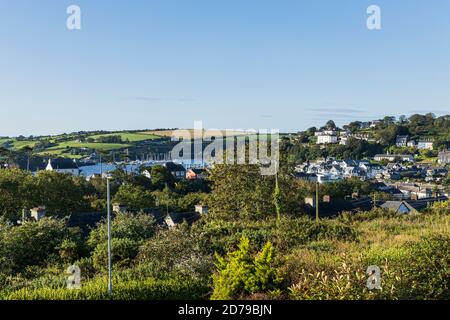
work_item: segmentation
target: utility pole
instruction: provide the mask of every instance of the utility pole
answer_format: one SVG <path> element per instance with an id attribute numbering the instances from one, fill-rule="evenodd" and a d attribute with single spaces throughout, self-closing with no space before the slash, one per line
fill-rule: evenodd
<path id="1" fill-rule="evenodd" d="M 316 182 L 316 222 L 319 222 L 320 218 L 319 217 L 319 182 Z"/>
<path id="2" fill-rule="evenodd" d="M 108 245 L 108 293 L 111 297 L 112 293 L 112 265 L 111 244 L 111 211 L 110 190 L 110 178 L 109 176 L 106 178 L 107 182 L 107 223 Z"/>

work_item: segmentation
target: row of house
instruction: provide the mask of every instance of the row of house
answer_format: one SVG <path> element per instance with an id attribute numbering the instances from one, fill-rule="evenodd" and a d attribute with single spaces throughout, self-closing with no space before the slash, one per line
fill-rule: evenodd
<path id="1" fill-rule="evenodd" d="M 192 168 L 186 169 L 183 165 L 172 162 L 167 162 L 163 164 L 171 173 L 175 179 L 200 180 L 206 179 L 207 174 L 206 169 L 202 168 Z M 76 161 L 69 159 L 62 158 L 58 159 L 49 159 L 47 164 L 44 170 L 59 172 L 57 173 L 70 174 L 76 176 L 80 176 L 81 171 Z M 151 178 L 151 174 L 149 170 L 145 170 L 141 173 L 146 177 Z"/>
<path id="2" fill-rule="evenodd" d="M 294 176 L 299 179 L 322 183 L 332 182 L 355 177 L 364 180 L 369 180 L 376 179 L 380 181 L 395 180 L 400 180 L 403 178 L 412 178 L 429 182 L 441 182 L 448 175 L 448 169 L 441 167 L 433 167 L 429 165 L 421 165 L 410 162 L 393 162 L 383 166 L 379 164 L 372 163 L 367 160 L 337 160 L 333 158 L 328 158 L 315 161 L 308 161 L 300 165 L 295 168 Z M 384 159 L 399 159 L 401 160 L 410 159 L 409 156 L 402 157 L 401 155 L 380 155 L 374 158 L 381 160 Z"/>
<path id="3" fill-rule="evenodd" d="M 360 133 L 353 134 L 348 131 L 335 130 L 327 129 L 323 129 L 323 130 L 316 132 L 315 135 L 317 139 L 315 143 L 320 145 L 327 144 L 336 144 L 347 145 L 349 138 L 352 138 L 360 140 L 373 141 L 368 134 L 364 134 Z"/>
<path id="4" fill-rule="evenodd" d="M 320 218 L 331 218 L 336 217 L 345 212 L 354 214 L 369 211 L 376 207 L 386 209 L 392 211 L 397 214 L 415 214 L 433 205 L 435 202 L 448 201 L 449 197 L 445 196 L 433 197 L 414 200 L 405 200 L 403 199 L 387 201 L 377 201 L 369 197 L 364 197 L 360 198 L 356 197 L 351 199 L 332 199 L 329 195 L 325 195 L 318 203 L 315 197 L 306 197 L 303 204 L 302 210 L 312 217 L 314 217 L 318 211 Z"/>
<path id="5" fill-rule="evenodd" d="M 194 180 L 204 180 L 207 176 L 207 170 L 204 168 L 190 168 L 186 169 L 183 165 L 172 162 L 167 162 L 163 165 L 171 172 L 175 179 L 184 179 L 193 181 Z M 141 173 L 148 178 L 151 179 L 151 173 L 149 170 L 145 170 Z"/>
<path id="6" fill-rule="evenodd" d="M 411 147 L 419 149 L 429 150 L 433 150 L 434 148 L 434 141 L 431 139 L 422 139 L 417 141 L 412 139 L 411 140 L 409 135 L 400 135 L 396 137 L 396 146 L 399 147 Z"/>
<path id="7" fill-rule="evenodd" d="M 208 207 L 203 205 L 195 205 L 195 211 L 189 212 L 172 212 L 162 213 L 158 208 L 151 208 L 142 210 L 142 213 L 147 214 L 152 216 L 158 224 L 167 226 L 167 227 L 172 228 L 185 222 L 191 224 L 200 219 L 200 218 L 208 213 Z M 68 227 L 79 227 L 83 232 L 87 233 L 106 217 L 106 213 L 98 212 L 88 212 L 84 213 L 80 213 L 72 214 L 68 219 Z M 25 220 L 31 219 L 33 221 L 39 221 L 46 217 L 46 209 L 43 205 L 29 210 L 28 217 L 24 214 L 22 219 Z M 137 213 L 127 209 L 123 204 L 115 203 L 113 206 L 113 214 L 124 213 Z"/>
<path id="8" fill-rule="evenodd" d="M 380 165 L 372 164 L 366 160 L 337 160 L 333 158 L 327 158 L 329 159 L 314 161 L 308 161 L 296 167 L 294 176 L 298 178 L 315 182 L 323 183 L 336 181 L 348 178 L 356 177 L 364 179 L 373 179 L 385 169 Z"/>

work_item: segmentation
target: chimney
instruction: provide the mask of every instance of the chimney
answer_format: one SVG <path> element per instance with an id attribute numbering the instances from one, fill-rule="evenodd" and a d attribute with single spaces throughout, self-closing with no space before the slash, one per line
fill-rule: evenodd
<path id="1" fill-rule="evenodd" d="M 331 201 L 331 196 L 329 195 L 324 195 L 323 198 L 323 202 L 328 203 L 332 202 Z"/>
<path id="2" fill-rule="evenodd" d="M 197 212 L 202 215 L 208 213 L 208 206 L 202 205 L 196 205 L 195 208 L 195 212 Z"/>
<path id="3" fill-rule="evenodd" d="M 316 206 L 316 201 L 315 197 L 305 197 L 304 202 L 306 203 L 304 204 L 308 204 L 312 207 L 315 208 Z"/>
<path id="4" fill-rule="evenodd" d="M 31 218 L 35 220 L 35 221 L 39 221 L 45 217 L 46 215 L 46 210 L 45 206 L 39 206 L 41 207 L 37 207 L 30 210 Z"/>

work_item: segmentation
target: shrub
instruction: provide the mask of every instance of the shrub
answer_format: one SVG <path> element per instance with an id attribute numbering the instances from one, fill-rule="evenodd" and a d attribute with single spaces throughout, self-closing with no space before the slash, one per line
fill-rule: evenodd
<path id="1" fill-rule="evenodd" d="M 299 218 L 285 218 L 281 220 L 280 228 L 277 233 L 277 246 L 284 250 L 313 241 L 329 240 L 350 241 L 355 241 L 357 238 L 357 232 L 351 227 L 337 221 L 327 220 L 323 220 L 318 223 L 307 217 L 303 217 Z"/>
<path id="2" fill-rule="evenodd" d="M 112 238 L 119 239 L 126 238 L 136 242 L 140 242 L 153 236 L 156 229 L 156 223 L 154 219 L 151 215 L 141 214 L 135 214 L 137 215 L 122 213 L 118 213 L 112 221 L 111 226 L 111 234 Z M 107 224 L 105 221 L 100 224 L 90 234 L 87 243 L 91 249 L 95 249 L 100 244 L 105 244 L 107 241 Z"/>
<path id="3" fill-rule="evenodd" d="M 0 234 L 0 268 L 5 273 L 12 273 L 23 272 L 29 266 L 45 266 L 49 261 L 59 261 L 59 249 L 65 239 L 70 239 L 71 233 L 65 225 L 64 221 L 51 218 L 45 218 L 38 222 L 27 222 L 20 226 L 7 228 L 2 228 Z"/>
<path id="4" fill-rule="evenodd" d="M 138 252 L 139 248 L 139 242 L 134 241 L 128 238 L 119 238 L 117 239 L 112 239 L 112 262 L 114 265 L 114 267 L 121 268 L 126 267 L 131 265 Z M 107 243 L 102 243 L 97 246 L 92 256 L 93 266 L 98 271 L 103 271 L 107 270 L 108 264 L 108 260 Z"/>
<path id="5" fill-rule="evenodd" d="M 214 290 L 211 299 L 216 300 L 236 299 L 241 296 L 251 294 L 273 292 L 280 288 L 281 279 L 273 265 L 273 245 L 268 241 L 261 252 L 255 257 L 250 253 L 250 243 L 248 238 L 242 237 L 237 251 L 231 252 L 224 258 L 217 255 L 218 262 L 216 266 L 218 270 L 213 276 Z"/>
<path id="6" fill-rule="evenodd" d="M 369 290 L 367 287 L 367 278 L 366 271 L 363 267 L 356 265 L 351 265 L 344 262 L 332 272 L 325 271 L 314 273 L 309 273 L 305 270 L 302 270 L 302 276 L 300 280 L 289 289 L 291 299 L 300 300 L 357 300 L 380 299 L 397 299 L 397 292 L 396 284 L 400 282 L 400 277 L 393 272 L 387 264 L 382 268 L 382 290 Z"/>
<path id="7" fill-rule="evenodd" d="M 138 268 L 138 272 L 142 272 L 147 276 L 162 278 L 176 275 L 189 276 L 195 278 L 208 280 L 214 265 L 212 255 L 204 253 L 197 237 L 193 234 L 188 226 L 184 224 L 174 229 L 161 230 L 151 239 L 146 241 L 140 248 L 137 260 L 139 264 Z"/>
<path id="8" fill-rule="evenodd" d="M 444 299 L 448 300 L 450 296 L 450 236 L 446 235 L 436 235 L 424 238 L 422 241 L 409 245 L 410 251 L 410 257 L 404 265 L 405 282 L 404 292 L 405 298 L 424 299 Z"/>

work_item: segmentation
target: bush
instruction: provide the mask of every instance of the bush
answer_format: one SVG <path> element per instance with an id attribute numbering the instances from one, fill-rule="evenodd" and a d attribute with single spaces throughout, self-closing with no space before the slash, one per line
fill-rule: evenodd
<path id="1" fill-rule="evenodd" d="M 404 292 L 405 298 L 424 299 L 443 299 L 448 300 L 450 296 L 450 236 L 446 235 L 439 235 L 424 238 L 421 242 L 409 245 L 410 250 L 410 257 L 404 265 L 405 282 Z"/>
<path id="2" fill-rule="evenodd" d="M 250 252 L 250 243 L 248 238 L 242 237 L 237 251 L 231 252 L 224 258 L 217 255 L 218 262 L 217 265 L 217 272 L 213 275 L 214 289 L 211 299 L 218 300 L 236 299 L 245 295 L 260 293 L 276 292 L 281 282 L 281 279 L 273 265 L 273 246 L 269 241 L 255 258 Z"/>
<path id="3" fill-rule="evenodd" d="M 349 241 L 356 241 L 358 234 L 352 227 L 334 220 L 321 220 L 319 223 L 307 217 L 301 217 L 299 218 L 286 218 L 282 219 L 279 229 L 277 233 L 277 238 L 276 242 L 279 248 L 283 250 L 287 250 L 296 246 L 305 244 L 312 241 L 330 240 Z"/>
<path id="4" fill-rule="evenodd" d="M 182 225 L 177 228 L 166 230 L 161 230 L 156 236 L 151 239 L 146 241 L 140 248 L 138 258 L 138 272 L 142 272 L 145 275 L 159 278 L 172 277 L 176 275 L 189 276 L 193 278 L 200 279 L 208 281 L 214 265 L 212 255 L 203 252 L 198 239 L 191 231 L 187 225 Z"/>
<path id="5" fill-rule="evenodd" d="M 60 260 L 59 256 L 60 252 L 58 250 L 66 239 L 70 239 L 72 235 L 70 231 L 65 225 L 64 221 L 51 218 L 46 218 L 38 222 L 27 222 L 20 226 L 0 228 L 0 269 L 5 273 L 14 273 L 23 272 L 29 266 L 44 266 L 49 262 L 53 261 L 55 262 Z"/>
<path id="6" fill-rule="evenodd" d="M 128 238 L 120 238 L 118 239 L 112 239 L 112 262 L 114 265 L 114 267 L 121 268 L 126 267 L 131 265 L 138 252 L 139 248 L 139 242 L 134 241 Z M 108 260 L 107 243 L 97 245 L 92 257 L 93 265 L 97 271 L 103 271 L 107 270 L 108 266 Z"/>
<path id="7" fill-rule="evenodd" d="M 111 226 L 111 235 L 113 239 L 121 239 L 126 238 L 136 242 L 141 242 L 152 237 L 156 229 L 156 223 L 153 216 L 144 214 L 136 214 L 136 215 L 124 213 L 118 213 L 112 221 Z M 104 245 L 107 241 L 107 223 L 105 221 L 100 224 L 90 234 L 87 243 L 91 249 L 95 249 L 100 244 Z"/>
<path id="8" fill-rule="evenodd" d="M 290 293 L 290 298 L 296 300 L 357 300 L 380 299 L 396 299 L 398 296 L 398 291 L 396 286 L 400 281 L 400 277 L 386 264 L 381 268 L 382 278 L 382 290 L 369 290 L 367 287 L 367 280 L 366 269 L 362 266 L 365 264 L 349 264 L 343 261 L 340 266 L 331 271 L 323 271 L 315 273 L 311 273 L 302 269 L 300 280 L 289 289 Z"/>

